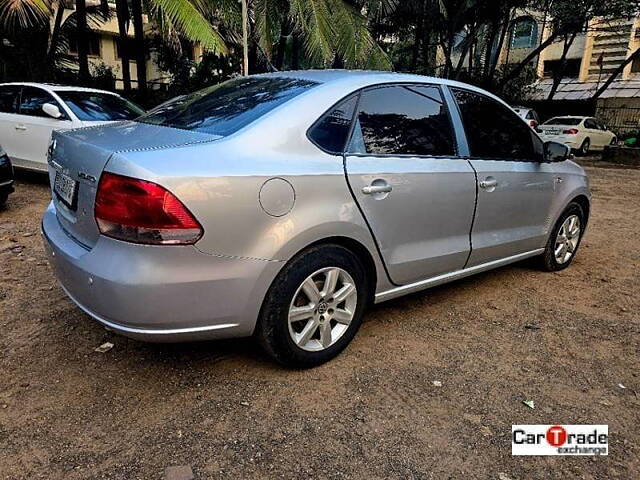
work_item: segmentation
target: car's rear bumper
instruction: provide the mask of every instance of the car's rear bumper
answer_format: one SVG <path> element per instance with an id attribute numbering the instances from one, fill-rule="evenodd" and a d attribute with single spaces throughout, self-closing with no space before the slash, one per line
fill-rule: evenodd
<path id="1" fill-rule="evenodd" d="M 83 310 L 100 323 L 126 336 L 147 341 L 170 342 L 246 336 L 252 335 L 264 295 L 283 263 L 274 261 L 217 256 L 203 253 L 193 246 L 149 246 L 130 244 L 102 236 L 90 251 L 79 244 L 64 231 L 57 220 L 55 209 L 51 203 L 43 218 L 42 227 L 45 247 L 56 275 L 66 293 Z"/>

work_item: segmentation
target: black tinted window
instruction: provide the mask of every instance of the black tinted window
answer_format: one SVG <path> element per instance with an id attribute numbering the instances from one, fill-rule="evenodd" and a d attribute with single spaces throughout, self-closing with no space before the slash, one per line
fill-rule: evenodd
<path id="1" fill-rule="evenodd" d="M 0 112 L 5 113 L 17 113 L 18 109 L 19 95 L 21 87 L 17 86 L 0 86 Z"/>
<path id="2" fill-rule="evenodd" d="M 96 121 L 127 120 L 135 118 L 145 113 L 141 108 L 119 96 L 96 92 L 76 91 L 55 91 L 76 116 L 82 121 Z"/>
<path id="3" fill-rule="evenodd" d="M 157 107 L 136 121 L 224 136 L 232 134 L 267 113 L 317 84 L 316 82 L 283 77 L 248 77 L 228 81 L 170 101 Z"/>
<path id="4" fill-rule="evenodd" d="M 351 122 L 357 101 L 355 96 L 343 101 L 323 116 L 310 131 L 310 138 L 322 148 L 330 152 L 340 153 L 343 152 L 350 128 Z"/>
<path id="5" fill-rule="evenodd" d="M 46 103 L 51 103 L 59 107 L 60 112 L 64 114 L 63 110 L 55 99 L 47 92 L 39 88 L 25 86 L 22 90 L 20 106 L 20 113 L 24 115 L 51 118 L 42 110 L 42 106 Z"/>
<path id="6" fill-rule="evenodd" d="M 471 156 L 481 158 L 534 160 L 538 158 L 538 154 L 534 146 L 534 135 L 530 127 L 525 123 L 511 110 L 490 98 L 464 90 L 452 89 L 460 109 L 470 150 Z"/>
<path id="7" fill-rule="evenodd" d="M 423 86 L 394 86 L 373 89 L 362 92 L 351 149 L 355 153 L 431 155 L 455 155 L 453 132 L 447 111 L 438 88 Z"/>
<path id="8" fill-rule="evenodd" d="M 596 123 L 593 119 L 586 119 L 584 122 L 584 126 L 587 128 L 593 129 L 597 129 L 598 127 Z"/>

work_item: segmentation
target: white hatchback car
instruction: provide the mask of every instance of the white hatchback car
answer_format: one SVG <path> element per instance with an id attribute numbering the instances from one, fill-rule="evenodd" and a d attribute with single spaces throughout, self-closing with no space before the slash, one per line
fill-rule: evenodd
<path id="1" fill-rule="evenodd" d="M 0 142 L 16 167 L 40 171 L 47 171 L 46 153 L 53 130 L 67 130 L 75 128 L 97 125 L 120 120 L 129 120 L 139 116 L 144 112 L 140 107 L 112 92 L 94 89 L 47 84 L 27 83 L 0 83 Z"/>
<path id="2" fill-rule="evenodd" d="M 579 153 L 581 155 L 586 155 L 592 150 L 603 150 L 605 146 L 617 143 L 617 138 L 615 134 L 606 127 L 602 122 L 597 119 L 592 117 L 574 116 L 563 116 L 561 117 L 553 117 L 542 124 L 537 128 L 546 142 L 550 140 L 563 143 Z"/>

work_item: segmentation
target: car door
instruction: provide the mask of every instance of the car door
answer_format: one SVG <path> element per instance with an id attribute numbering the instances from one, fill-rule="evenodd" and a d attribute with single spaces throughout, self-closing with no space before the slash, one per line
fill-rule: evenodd
<path id="1" fill-rule="evenodd" d="M 610 145 L 614 137 L 613 133 L 609 131 L 606 125 L 602 121 L 595 119 L 596 125 L 600 133 L 601 139 L 601 146 L 603 149 L 608 145 Z"/>
<path id="2" fill-rule="evenodd" d="M 590 138 L 590 144 L 593 149 L 603 149 L 604 137 L 602 130 L 598 126 L 597 122 L 592 118 L 586 118 L 583 123 L 585 131 L 586 137 Z"/>
<path id="3" fill-rule="evenodd" d="M 469 232 L 472 224 L 476 193 L 474 173 L 468 162 L 457 155 L 456 138 L 446 103 L 438 86 L 422 85 L 391 85 L 366 89 L 361 93 L 354 121 L 352 136 L 345 155 L 345 165 L 348 181 L 354 196 L 368 223 L 379 248 L 391 279 L 395 284 L 406 284 L 464 268 L 470 251 Z"/>
<path id="4" fill-rule="evenodd" d="M 18 112 L 20 92 L 22 86 L 16 85 L 0 85 L 0 144 L 11 159 L 15 159 L 16 145 L 16 133 L 14 128 Z"/>
<path id="5" fill-rule="evenodd" d="M 454 88 L 452 91 L 458 105 L 468 144 L 470 162 L 477 174 L 478 186 L 477 207 L 471 236 L 472 250 L 467 267 L 474 266 L 543 248 L 552 220 L 550 216 L 555 186 L 555 178 L 551 164 L 542 163 L 543 145 L 535 133 L 510 109 L 501 103 L 480 93 Z"/>
<path id="6" fill-rule="evenodd" d="M 19 111 L 15 118 L 13 126 L 15 133 L 15 164 L 22 167 L 42 170 L 46 168 L 46 154 L 53 129 L 67 129 L 72 128 L 73 124 L 60 104 L 45 90 L 37 87 L 29 86 L 24 86 L 21 93 Z M 59 120 L 48 116 L 41 108 L 46 103 L 56 104 L 63 115 Z"/>

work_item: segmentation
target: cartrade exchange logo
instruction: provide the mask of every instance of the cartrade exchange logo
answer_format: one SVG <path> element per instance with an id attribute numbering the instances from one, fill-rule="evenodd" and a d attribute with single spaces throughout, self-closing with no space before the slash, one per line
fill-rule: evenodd
<path id="1" fill-rule="evenodd" d="M 512 455 L 608 455 L 608 425 L 512 425 Z"/>

